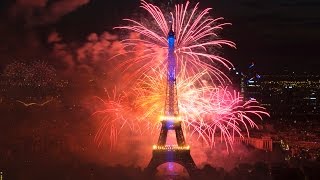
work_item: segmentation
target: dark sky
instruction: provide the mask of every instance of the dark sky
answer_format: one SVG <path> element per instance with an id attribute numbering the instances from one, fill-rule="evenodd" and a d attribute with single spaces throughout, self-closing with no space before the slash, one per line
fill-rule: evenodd
<path id="1" fill-rule="evenodd" d="M 249 0 L 200 0 L 200 7 L 213 7 L 212 14 L 215 17 L 225 16 L 226 21 L 230 22 L 234 25 L 226 28 L 222 34 L 225 38 L 229 39 L 237 43 L 237 50 L 229 49 L 225 49 L 223 53 L 227 57 L 237 66 L 244 67 L 251 62 L 254 61 L 262 72 L 271 72 L 281 70 L 286 66 L 293 70 L 317 72 L 320 62 L 319 50 L 320 34 L 320 0 L 269 0 L 265 1 Z M 46 58 L 46 54 L 50 52 L 50 48 L 46 43 L 48 35 L 53 31 L 57 31 L 63 37 L 65 42 L 78 42 L 85 41 L 87 36 L 92 32 L 101 33 L 105 31 L 112 31 L 112 27 L 119 25 L 121 23 L 121 19 L 130 17 L 137 13 L 139 4 L 139 0 L 64 0 L 57 1 L 51 0 L 19 0 L 15 1 L 9 0 L 1 0 L 0 8 L 1 22 L 0 29 L 1 37 L 0 50 L 1 66 L 15 59 L 38 59 Z"/>

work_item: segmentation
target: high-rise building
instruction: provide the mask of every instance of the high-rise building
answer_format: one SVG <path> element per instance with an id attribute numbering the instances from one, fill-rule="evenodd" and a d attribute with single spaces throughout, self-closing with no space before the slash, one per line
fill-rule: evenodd
<path id="1" fill-rule="evenodd" d="M 261 83 L 261 76 L 257 73 L 254 62 L 248 66 L 248 68 L 242 71 L 233 67 L 230 71 L 230 76 L 232 83 L 232 87 L 236 90 L 240 92 L 243 97 L 247 100 L 252 99 L 260 99 L 261 93 L 261 86 L 260 81 Z"/>

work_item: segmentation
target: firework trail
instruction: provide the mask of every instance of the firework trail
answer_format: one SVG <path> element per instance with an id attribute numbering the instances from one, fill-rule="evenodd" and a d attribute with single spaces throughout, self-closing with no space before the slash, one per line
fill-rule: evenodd
<path id="1" fill-rule="evenodd" d="M 42 103 L 33 102 L 29 103 L 23 102 L 25 101 L 17 100 L 15 101 L 18 102 L 22 104 L 26 107 L 33 106 L 43 106 L 49 103 L 54 99 L 52 97 L 51 99 L 46 101 Z"/>
<path id="2" fill-rule="evenodd" d="M 210 99 L 210 105 L 205 106 L 207 114 L 203 114 L 202 118 L 190 122 L 192 129 L 191 135 L 195 132 L 208 146 L 213 147 L 217 138 L 225 142 L 227 149 L 230 145 L 231 149 L 235 137 L 244 137 L 241 129 L 245 129 L 245 133 L 248 138 L 249 136 L 249 128 L 258 128 L 258 127 L 252 118 L 257 118 L 262 121 L 263 116 L 269 116 L 265 108 L 261 107 L 258 102 L 254 100 L 244 101 L 242 96 L 238 92 L 234 91 L 229 91 L 226 87 L 222 88 L 220 87 L 211 92 L 210 97 L 205 97 Z"/>
<path id="3" fill-rule="evenodd" d="M 127 51 L 118 55 L 135 54 L 134 58 L 129 58 L 119 64 L 118 68 L 125 70 L 135 69 L 132 75 L 132 79 L 140 78 L 142 74 L 146 73 L 152 68 L 166 68 L 168 47 L 167 36 L 171 24 L 176 36 L 175 53 L 178 67 L 185 63 L 188 68 L 188 73 L 191 74 L 200 72 L 206 70 L 220 83 L 230 82 L 229 78 L 217 67 L 225 67 L 227 70 L 233 66 L 231 62 L 213 52 L 217 49 L 225 45 L 235 47 L 235 44 L 231 41 L 219 39 L 217 32 L 230 23 L 219 23 L 224 18 L 211 18 L 209 15 L 210 7 L 202 11 L 198 11 L 198 3 L 191 9 L 188 1 L 185 5 L 176 5 L 174 13 L 165 15 L 157 6 L 141 1 L 141 8 L 147 11 L 150 17 L 145 23 L 130 19 L 124 19 L 130 25 L 116 27 L 116 29 L 121 29 L 128 30 L 129 32 L 138 34 L 138 36 L 132 36 L 122 41 Z"/>
<path id="4" fill-rule="evenodd" d="M 132 108 L 128 105 L 128 101 L 126 93 L 118 93 L 116 89 L 114 89 L 111 97 L 108 93 L 108 97 L 105 101 L 99 97 L 95 97 L 102 103 L 102 108 L 94 112 L 92 116 L 100 120 L 98 131 L 95 136 L 94 140 L 100 147 L 108 134 L 110 146 L 110 150 L 112 150 L 117 141 L 118 136 L 122 129 L 127 125 L 132 131 L 136 122 L 132 119 L 127 118 L 128 113 L 132 112 Z"/>
<path id="5" fill-rule="evenodd" d="M 134 83 L 129 85 L 126 91 L 127 96 L 135 97 L 130 101 L 122 96 L 115 96 L 106 100 L 101 100 L 105 106 L 103 110 L 94 113 L 102 118 L 101 125 L 95 139 L 100 146 L 106 133 L 109 135 L 112 146 L 116 143 L 117 137 L 123 127 L 127 125 L 134 131 L 147 132 L 157 132 L 161 125 L 161 116 L 164 108 L 167 76 L 167 57 L 168 47 L 167 36 L 171 24 L 176 35 L 175 54 L 178 66 L 177 75 L 178 105 L 184 130 L 188 136 L 203 140 L 208 146 L 213 147 L 217 139 L 224 141 L 227 147 L 231 147 L 235 136 L 243 137 L 245 133 L 249 137 L 249 128 L 258 128 L 252 118 L 262 119 L 263 115 L 268 115 L 263 107 L 259 106 L 257 102 L 252 100 L 245 102 L 238 92 L 230 91 L 224 84 L 231 81 L 221 69 L 228 69 L 233 66 L 229 61 L 217 54 L 216 50 L 224 45 L 235 47 L 234 43 L 227 40 L 219 39 L 217 32 L 230 23 L 219 23 L 223 18 L 212 19 L 209 15 L 210 7 L 200 12 L 197 4 L 190 8 L 189 2 L 183 5 L 176 5 L 174 13 L 164 14 L 157 6 L 141 1 L 141 7 L 147 12 L 150 17 L 146 23 L 129 19 L 125 19 L 128 25 L 115 28 L 127 30 L 131 33 L 130 37 L 122 41 L 127 51 L 117 54 L 125 60 L 118 62 L 117 71 L 121 70 L 130 73 L 129 81 Z"/>

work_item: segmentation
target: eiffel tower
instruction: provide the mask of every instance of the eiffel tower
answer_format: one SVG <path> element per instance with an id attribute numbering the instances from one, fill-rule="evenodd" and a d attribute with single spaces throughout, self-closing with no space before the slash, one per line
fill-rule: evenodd
<path id="1" fill-rule="evenodd" d="M 157 145 L 153 146 L 152 158 L 145 170 L 149 175 L 154 176 L 156 172 L 156 168 L 160 165 L 169 162 L 174 162 L 179 164 L 185 167 L 189 174 L 191 178 L 196 176 L 198 170 L 190 154 L 190 146 L 187 145 L 184 136 L 181 125 L 181 120 L 179 114 L 177 95 L 176 78 L 176 60 L 174 54 L 175 35 L 171 26 L 171 28 L 168 34 L 168 53 L 167 78 L 166 95 L 164 112 L 164 116 L 161 117 L 162 123 L 160 134 Z M 166 145 L 168 131 L 175 131 L 176 137 L 177 145 Z"/>

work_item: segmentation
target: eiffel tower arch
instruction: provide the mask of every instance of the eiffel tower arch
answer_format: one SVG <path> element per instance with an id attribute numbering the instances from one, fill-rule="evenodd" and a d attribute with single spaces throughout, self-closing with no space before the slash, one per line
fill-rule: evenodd
<path id="1" fill-rule="evenodd" d="M 160 149 L 154 149 L 153 151 L 151 160 L 148 165 L 145 171 L 149 176 L 154 176 L 157 172 L 157 167 L 161 165 L 162 164 L 169 162 L 173 162 L 179 164 L 185 168 L 191 178 L 196 177 L 197 177 L 198 169 L 195 164 L 190 154 L 190 149 L 188 148 L 175 149 L 173 148 L 170 149 L 170 147 L 165 147 L 164 149 L 158 148 Z"/>
<path id="2" fill-rule="evenodd" d="M 164 116 L 161 117 L 162 124 L 159 137 L 157 144 L 153 146 L 152 157 L 148 165 L 145 169 L 145 171 L 149 176 L 153 176 L 156 174 L 157 168 L 160 165 L 168 162 L 172 162 L 177 163 L 185 167 L 188 172 L 191 179 L 197 175 L 198 169 L 191 156 L 190 151 L 190 146 L 186 144 L 186 143 L 181 125 L 181 120 L 179 114 L 177 95 L 176 78 L 176 60 L 174 55 L 175 35 L 171 26 L 171 28 L 168 34 L 168 53 L 167 78 L 166 95 L 164 112 Z M 167 141 L 168 131 L 175 131 L 177 145 L 167 145 Z"/>

